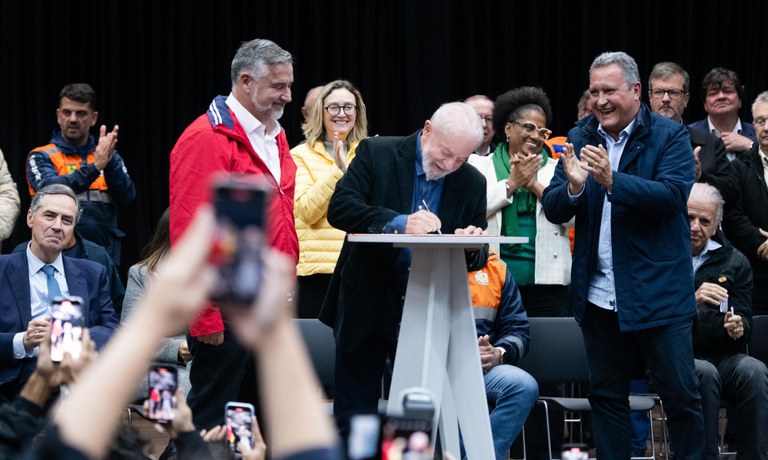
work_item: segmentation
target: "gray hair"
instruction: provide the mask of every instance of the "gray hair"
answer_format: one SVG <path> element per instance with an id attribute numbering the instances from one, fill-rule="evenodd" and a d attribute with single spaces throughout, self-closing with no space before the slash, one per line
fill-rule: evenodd
<path id="1" fill-rule="evenodd" d="M 603 68 L 615 64 L 621 68 L 625 80 L 629 86 L 633 85 L 641 82 L 638 67 L 634 59 L 624 52 L 604 52 L 595 58 L 590 67 L 590 73 L 597 68 Z"/>
<path id="2" fill-rule="evenodd" d="M 482 123 L 475 110 L 468 104 L 461 102 L 452 102 L 441 105 L 430 118 L 430 123 L 435 130 L 444 133 L 454 133 L 461 132 L 472 138 L 476 141 L 475 149 L 482 143 L 484 136 Z"/>
<path id="3" fill-rule="evenodd" d="M 236 84 L 241 73 L 245 72 L 251 75 L 255 79 L 259 79 L 267 73 L 267 67 L 282 64 L 293 64 L 293 59 L 292 55 L 270 40 L 262 39 L 255 39 L 242 44 L 235 55 L 231 64 L 231 75 L 232 85 Z"/>
<path id="4" fill-rule="evenodd" d="M 51 195 L 65 195 L 71 198 L 76 203 L 75 224 L 79 219 L 81 212 L 80 204 L 77 196 L 71 188 L 62 184 L 51 184 L 46 186 L 45 186 L 36 192 L 35 196 L 32 198 L 30 206 L 30 211 L 33 215 L 38 210 L 41 205 L 41 201 L 43 197 Z"/>
<path id="5" fill-rule="evenodd" d="M 752 105 L 752 112 L 754 113 L 757 104 L 764 103 L 768 103 L 768 91 L 764 91 L 757 96 Z"/>
<path id="6" fill-rule="evenodd" d="M 695 183 L 692 188 L 689 196 L 689 200 L 695 197 L 695 198 L 708 203 L 716 204 L 715 225 L 719 227 L 722 221 L 723 215 L 723 210 L 725 202 L 717 188 L 711 185 L 704 183 Z"/>
<path id="7" fill-rule="evenodd" d="M 689 92 L 690 82 L 689 74 L 678 64 L 673 62 L 662 62 L 655 64 L 649 76 L 648 85 L 649 90 L 652 90 L 651 81 L 655 79 L 663 80 L 667 80 L 677 75 L 682 75 L 684 80 L 683 87 L 683 91 L 687 93 Z"/>

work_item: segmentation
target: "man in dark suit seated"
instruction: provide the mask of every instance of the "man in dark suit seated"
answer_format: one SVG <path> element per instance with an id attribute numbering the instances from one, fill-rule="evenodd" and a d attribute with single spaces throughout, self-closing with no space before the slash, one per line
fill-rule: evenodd
<path id="1" fill-rule="evenodd" d="M 328 221 L 335 227 L 350 233 L 471 234 L 480 233 L 486 226 L 486 188 L 484 176 L 465 162 L 481 143 L 484 135 L 480 117 L 469 105 L 457 102 L 442 105 L 425 124 L 423 129 L 407 137 L 376 137 L 363 140 L 356 149 L 356 157 L 337 185 L 328 207 Z M 394 356 L 411 258 L 411 251 L 382 244 L 352 243 L 345 239 L 320 315 L 321 322 L 333 327 L 337 345 L 334 402 L 334 414 L 343 436 L 348 432 L 349 417 L 356 413 L 375 413 L 381 392 L 381 382 L 387 356 Z M 485 265 L 487 251 L 474 251 L 466 253 L 469 270 L 477 270 Z"/>
<path id="2" fill-rule="evenodd" d="M 677 122 L 683 124 L 683 113 L 687 106 L 690 96 L 690 79 L 688 73 L 679 65 L 673 62 L 661 62 L 654 66 L 648 80 L 649 88 L 648 93 L 651 110 Z M 688 130 L 696 161 L 696 181 L 707 183 L 717 188 L 726 201 L 731 200 L 736 186 L 730 171 L 730 163 L 726 155 L 726 149 L 723 140 L 711 133 L 689 127 Z"/>
<path id="3" fill-rule="evenodd" d="M 98 348 L 104 345 L 118 324 L 110 296 L 109 282 L 104 267 L 94 262 L 66 257 L 61 254 L 63 247 L 70 238 L 79 217 L 79 207 L 76 195 L 68 186 L 56 184 L 41 188 L 33 199 L 27 215 L 27 223 L 32 232 L 32 239 L 24 252 L 0 256 L 0 339 L 0 397 L 9 399 L 17 395 L 34 370 L 38 347 L 50 328 L 50 310 L 51 298 L 60 295 L 81 297 L 84 322 Z"/>
<path id="4" fill-rule="evenodd" d="M 732 161 L 744 152 L 748 151 L 753 147 L 756 140 L 755 130 L 752 124 L 740 120 L 739 112 L 745 92 L 745 88 L 736 72 L 718 66 L 706 74 L 702 81 L 701 88 L 704 107 L 708 115 L 706 118 L 690 124 L 691 128 L 712 133 L 722 139 L 725 145 L 727 158 Z"/>
<path id="5" fill-rule="evenodd" d="M 125 293 L 125 288 L 119 276 L 117 267 L 104 247 L 84 238 L 76 229 L 72 234 L 69 241 L 65 243 L 62 253 L 66 257 L 89 260 L 96 262 L 105 267 L 110 286 L 110 295 L 116 315 L 119 317 L 122 310 L 122 306 Z M 25 252 L 29 244 L 29 240 L 16 246 L 13 251 L 14 253 Z"/>

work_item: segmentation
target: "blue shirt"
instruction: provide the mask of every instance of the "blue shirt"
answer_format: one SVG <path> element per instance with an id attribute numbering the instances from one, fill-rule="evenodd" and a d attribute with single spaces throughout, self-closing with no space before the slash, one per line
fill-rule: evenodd
<path id="1" fill-rule="evenodd" d="M 596 271 L 591 274 L 587 297 L 588 301 L 604 309 L 617 310 L 616 299 L 615 281 L 613 267 L 611 225 L 611 203 L 608 199 L 609 195 L 606 192 L 603 205 L 598 246 L 598 258 Z M 605 141 L 605 147 L 609 156 L 612 171 L 617 172 L 623 151 L 636 124 L 636 117 L 620 133 L 618 142 L 608 135 L 600 124 L 597 131 Z"/>
<path id="2" fill-rule="evenodd" d="M 28 272 L 30 288 L 30 298 L 31 318 L 50 317 L 51 313 L 48 294 L 47 283 L 47 277 L 41 269 L 46 264 L 33 254 L 29 246 L 27 246 L 26 253 L 28 265 Z M 26 350 L 23 344 L 23 337 L 26 330 L 25 324 L 25 330 L 14 335 L 13 342 L 14 359 L 22 359 L 37 356 L 39 351 L 38 346 L 30 350 Z M 55 268 L 54 277 L 58 284 L 62 295 L 69 295 L 68 285 L 64 273 L 62 256 L 60 253 L 57 258 L 50 264 Z"/>
<path id="3" fill-rule="evenodd" d="M 421 210 L 427 210 L 439 217 L 439 209 L 444 182 L 445 177 L 435 180 L 428 180 L 424 171 L 421 147 L 421 131 L 416 137 L 416 151 L 415 174 L 414 189 L 411 209 L 411 213 Z M 396 217 L 384 227 L 383 233 L 405 233 L 405 229 L 407 218 L 409 214 L 401 214 Z M 427 204 L 428 209 L 424 209 L 423 203 Z"/>
<path id="4" fill-rule="evenodd" d="M 424 203 L 426 203 L 428 210 L 439 217 L 439 209 L 444 183 L 444 177 L 437 180 L 427 180 L 422 163 L 421 136 L 421 131 L 416 137 L 416 154 L 414 188 L 411 209 L 411 213 L 424 209 Z M 394 262 L 392 269 L 393 276 L 385 295 L 390 298 L 390 302 L 398 303 L 402 306 L 407 285 L 410 263 L 411 265 L 412 248 L 408 247 L 401 249 L 397 258 Z M 384 227 L 383 233 L 405 233 L 405 226 L 408 214 L 402 214 L 397 216 Z M 399 314 L 397 318 L 399 323 Z"/>

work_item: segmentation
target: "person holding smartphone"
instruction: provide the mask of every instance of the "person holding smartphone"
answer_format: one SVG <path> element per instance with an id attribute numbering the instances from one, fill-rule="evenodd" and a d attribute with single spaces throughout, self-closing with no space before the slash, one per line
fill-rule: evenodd
<path id="1" fill-rule="evenodd" d="M 179 328 L 198 314 L 213 283 L 214 273 L 207 265 L 214 224 L 211 212 L 207 208 L 200 211 L 190 228 L 158 270 L 156 282 L 151 285 L 135 310 L 131 323 L 120 329 L 93 365 L 90 371 L 81 378 L 55 412 L 55 424 L 48 428 L 42 441 L 36 448 L 31 458 L 60 459 L 73 455 L 102 459 L 120 422 L 120 409 L 129 402 L 135 381 L 144 373 L 160 340 Z M 233 331 L 244 348 L 258 354 L 259 376 L 265 402 L 265 423 L 270 426 L 272 457 L 278 459 L 341 460 L 341 456 L 331 420 L 325 410 L 317 390 L 319 385 L 297 327 L 290 320 L 291 309 L 287 295 L 295 287 L 295 262 L 291 257 L 270 249 L 265 259 L 264 288 L 250 309 L 243 309 L 233 322 Z M 277 314 L 269 326 L 261 321 L 260 311 L 269 305 L 277 305 Z"/>
<path id="2" fill-rule="evenodd" d="M 255 39 L 242 44 L 233 58 L 230 71 L 232 87 L 229 96 L 218 96 L 211 103 L 208 111 L 192 123 L 179 138 L 170 155 L 170 241 L 175 245 L 191 221 L 197 208 L 210 199 L 208 187 L 212 174 L 252 174 L 260 176 L 270 185 L 275 198 L 266 212 L 267 244 L 297 260 L 299 252 L 293 214 L 296 165 L 291 158 L 286 135 L 279 122 L 285 107 L 291 100 L 291 87 L 293 83 L 293 56 L 270 40 Z M 236 400 L 252 403 L 258 407 L 252 367 L 252 356 L 237 343 L 231 333 L 231 324 L 222 316 L 217 304 L 209 304 L 189 328 L 189 335 L 195 343 L 189 342 L 195 356 L 190 367 L 191 388 L 188 399 L 198 426 L 209 427 L 222 423 L 222 409 L 227 401 Z"/>
<path id="3" fill-rule="evenodd" d="M 62 256 L 63 247 L 70 238 L 79 217 L 79 203 L 72 189 L 64 185 L 55 184 L 42 187 L 33 198 L 25 220 L 33 235 L 26 251 L 0 256 L 0 356 L 0 396 L 11 399 L 18 394 L 34 370 L 40 344 L 49 333 L 51 326 L 51 304 L 57 296 L 76 296 L 82 300 L 82 326 L 90 329 L 90 334 L 99 349 L 103 347 L 112 334 L 118 323 L 110 296 L 109 283 L 105 267 L 94 262 Z"/>

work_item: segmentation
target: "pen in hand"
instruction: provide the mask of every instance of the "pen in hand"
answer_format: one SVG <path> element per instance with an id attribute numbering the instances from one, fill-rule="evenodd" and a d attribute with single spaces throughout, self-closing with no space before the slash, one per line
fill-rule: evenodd
<path id="1" fill-rule="evenodd" d="M 422 198 L 421 203 L 425 211 L 432 213 L 428 206 L 425 200 L 423 199 Z M 437 234 L 442 234 L 441 230 L 438 227 L 437 232 Z"/>

